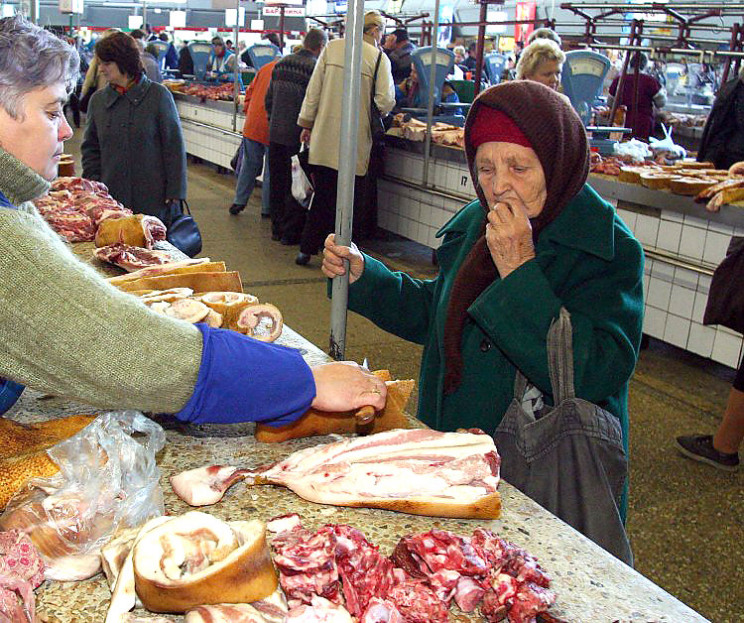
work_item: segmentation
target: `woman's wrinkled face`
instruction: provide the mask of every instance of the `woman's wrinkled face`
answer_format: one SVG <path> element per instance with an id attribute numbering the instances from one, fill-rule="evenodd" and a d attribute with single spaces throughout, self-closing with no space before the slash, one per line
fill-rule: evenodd
<path id="1" fill-rule="evenodd" d="M 124 87 L 128 84 L 130 78 L 128 75 L 121 72 L 117 63 L 113 61 L 109 62 L 104 62 L 99 59 L 99 69 L 107 81 L 112 84 Z"/>
<path id="2" fill-rule="evenodd" d="M 475 160 L 478 183 L 484 193 L 489 209 L 493 209 L 496 203 L 503 202 L 513 206 L 522 205 L 530 218 L 536 218 L 543 210 L 547 194 L 546 179 L 540 162 L 536 153 L 533 149 L 512 143 L 504 142 L 487 142 L 478 147 Z"/>
<path id="3" fill-rule="evenodd" d="M 21 112 L 15 120 L 0 106 L 0 147 L 15 157 L 44 178 L 50 181 L 56 177 L 58 164 L 63 150 L 63 142 L 70 138 L 73 133 L 63 113 L 63 106 L 67 99 L 65 84 L 61 82 L 51 86 L 34 89 L 23 97 L 21 103 Z"/>
<path id="4" fill-rule="evenodd" d="M 556 60 L 550 61 L 546 60 L 539 63 L 534 73 L 529 76 L 526 76 L 526 79 L 541 83 L 554 90 L 557 90 L 561 80 L 562 68 L 562 63 Z"/>

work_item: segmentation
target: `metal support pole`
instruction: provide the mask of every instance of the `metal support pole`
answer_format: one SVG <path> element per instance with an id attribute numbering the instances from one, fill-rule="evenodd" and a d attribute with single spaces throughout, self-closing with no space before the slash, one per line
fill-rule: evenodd
<path id="1" fill-rule="evenodd" d="M 142 29 L 146 34 L 147 30 L 147 4 L 146 0 L 142 0 L 142 16 L 143 18 Z"/>
<path id="2" fill-rule="evenodd" d="M 434 25 L 432 33 L 431 58 L 427 110 L 427 125 L 425 138 L 423 180 L 424 187 L 428 185 L 429 177 L 429 170 L 433 119 L 434 99 L 434 88 L 436 79 L 437 61 L 438 32 L 440 15 L 440 0 L 435 0 L 435 7 Z"/>
<path id="3" fill-rule="evenodd" d="M 234 32 L 234 46 L 235 50 L 234 57 L 234 106 L 232 124 L 232 130 L 237 132 L 237 119 L 239 104 L 239 96 L 241 92 L 240 84 L 239 49 L 240 15 L 240 0 L 236 0 L 236 18 Z"/>
<path id="4" fill-rule="evenodd" d="M 280 49 L 283 53 L 284 45 L 284 41 L 285 19 L 285 7 L 283 4 L 280 8 L 279 33 Z"/>
<path id="5" fill-rule="evenodd" d="M 478 31 L 476 54 L 476 65 L 475 74 L 474 95 L 476 98 L 480 91 L 482 77 L 484 44 L 485 40 L 487 11 L 487 5 L 485 1 L 481 0 Z"/>
<path id="6" fill-rule="evenodd" d="M 345 57 L 343 102 L 340 133 L 336 220 L 335 234 L 337 243 L 348 246 L 351 241 L 359 122 L 362 63 L 364 13 L 364 0 L 350 0 L 348 4 L 347 25 L 345 32 Z M 334 278 L 332 282 L 331 327 L 329 354 L 336 360 L 343 360 L 345 351 L 349 274 L 348 262 L 346 262 L 346 276 Z"/>

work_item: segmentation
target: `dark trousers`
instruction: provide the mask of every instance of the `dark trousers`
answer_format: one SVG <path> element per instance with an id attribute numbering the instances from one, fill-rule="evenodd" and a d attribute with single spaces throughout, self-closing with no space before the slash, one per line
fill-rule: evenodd
<path id="1" fill-rule="evenodd" d="M 291 166 L 291 158 L 298 153 L 299 148 L 294 146 L 288 146 L 270 141 L 269 149 L 270 193 L 269 197 L 272 226 L 272 234 L 295 243 L 299 241 L 304 227 L 307 211 L 293 198 L 291 190 L 292 179 Z"/>
<path id="2" fill-rule="evenodd" d="M 335 231 L 336 205 L 336 198 L 338 182 L 338 170 L 321 166 L 313 166 L 313 184 L 315 191 L 311 207 L 304 228 L 300 245 L 300 252 L 312 255 L 321 249 L 328 234 Z M 363 206 L 365 202 L 365 176 L 355 176 L 355 203 L 354 232 L 356 232 L 359 213 L 356 206 Z"/>

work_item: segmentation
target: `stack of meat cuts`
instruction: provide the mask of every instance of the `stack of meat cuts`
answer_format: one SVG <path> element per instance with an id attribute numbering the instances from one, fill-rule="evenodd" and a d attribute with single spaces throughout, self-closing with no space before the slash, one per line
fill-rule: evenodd
<path id="1" fill-rule="evenodd" d="M 94 256 L 98 259 L 118 266 L 130 272 L 142 269 L 147 267 L 166 264 L 172 261 L 171 257 L 166 252 L 147 249 L 121 243 L 115 243 L 94 250 Z"/>
<path id="2" fill-rule="evenodd" d="M 511 623 L 533 623 L 555 603 L 555 594 L 549 590 L 550 580 L 533 556 L 487 529 L 477 528 L 471 537 L 464 537 L 445 530 L 435 530 L 401 538 L 391 557 L 386 557 L 358 530 L 346 525 L 327 525 L 314 533 L 302 527 L 298 515 L 279 517 L 269 523 L 268 528 L 278 533 L 273 540 L 274 562 L 280 574 L 280 583 L 292 611 L 304 604 L 312 605 L 320 597 L 343 606 L 361 623 L 438 623 L 449 621 L 449 608 L 453 600 L 463 612 L 474 612 L 477 607 L 488 622 L 507 620 Z"/>
<path id="3" fill-rule="evenodd" d="M 49 193 L 34 203 L 42 216 L 56 232 L 70 242 L 93 241 L 100 222 L 113 216 L 131 215 L 132 211 L 123 206 L 109 195 L 106 186 L 102 183 L 77 177 L 62 177 L 54 181 Z"/>

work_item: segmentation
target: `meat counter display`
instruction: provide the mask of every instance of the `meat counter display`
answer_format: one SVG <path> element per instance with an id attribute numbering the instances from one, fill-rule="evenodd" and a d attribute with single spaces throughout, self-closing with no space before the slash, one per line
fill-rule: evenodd
<path id="1" fill-rule="evenodd" d="M 181 122 L 187 154 L 191 155 L 225 168 L 230 168 L 230 162 L 239 146 L 242 138 L 242 129 L 245 118 L 241 106 L 236 117 L 234 102 L 215 99 L 206 99 L 204 94 L 196 95 L 183 92 L 173 92 L 174 98 Z"/>
<path id="2" fill-rule="evenodd" d="M 330 601 L 358 612 L 365 594 L 348 591 L 353 581 L 373 588 L 385 572 L 396 582 L 384 599 L 372 598 L 384 613 L 387 601 L 397 600 L 408 607 L 406 621 L 465 621 L 501 620 L 497 602 L 495 610 L 467 611 L 475 602 L 468 591 L 454 597 L 450 611 L 443 609 L 428 584 L 451 580 L 440 565 L 430 579 L 395 580 L 434 553 L 435 546 L 444 548 L 450 557 L 468 565 L 476 565 L 488 541 L 509 552 L 510 562 L 498 576 L 498 591 L 513 584 L 507 568 L 515 565 L 531 578 L 533 596 L 548 598 L 541 586 L 548 584 L 556 602 L 536 620 L 545 623 L 613 621 L 682 621 L 694 623 L 706 620 L 631 568 L 623 564 L 503 481 L 498 485 L 503 508 L 499 520 L 464 520 L 409 515 L 380 509 L 333 506 L 308 502 L 282 486 L 234 484 L 218 502 L 195 513 L 175 494 L 170 478 L 192 468 L 218 464 L 255 468 L 286 459 L 338 438 L 321 437 L 297 439 L 280 443 L 260 443 L 253 437 L 253 425 L 185 425 L 161 416 L 155 419 L 166 428 L 166 445 L 157 457 L 166 513 L 132 550 L 136 587 L 159 585 L 158 592 L 143 591 L 139 597 L 155 611 L 183 611 L 181 605 L 170 605 L 161 580 L 143 583 L 144 574 L 136 559 L 147 554 L 147 563 L 158 558 L 159 536 L 171 522 L 181 528 L 162 567 L 165 576 L 173 571 L 170 565 L 199 545 L 188 540 L 194 535 L 220 534 L 219 542 L 234 541 L 232 530 L 244 533 L 238 543 L 254 543 L 262 532 L 261 523 L 273 531 L 274 560 L 287 601 L 280 595 L 279 604 L 285 608 L 308 597 L 305 593 L 326 587 L 325 598 L 312 597 L 312 609 L 328 606 L 335 612 L 333 618 L 312 618 L 307 610 L 292 621 L 352 621 L 345 610 Z M 212 607 L 198 606 L 185 617 L 171 614 L 155 619 L 140 605 L 129 615 L 135 596 L 127 593 L 125 608 L 107 618 L 112 596 L 106 580 L 100 573 L 88 580 L 73 582 L 46 581 L 35 593 L 38 618 L 51 623 L 117 621 L 252 621 L 284 621 L 286 617 L 262 601 L 250 606 L 232 606 L 218 618 Z M 11 416 L 25 425 L 86 411 L 86 407 L 27 390 Z M 277 343 L 300 349 L 309 364 L 325 362 L 327 355 L 288 328 Z M 339 558 L 329 567 L 322 564 L 337 541 L 335 557 L 351 556 L 376 572 L 361 575 Z M 182 583 L 195 588 L 192 595 L 208 595 L 210 591 L 202 581 L 212 573 L 199 571 L 200 585 L 186 577 Z M 477 573 L 463 578 L 463 588 L 478 589 Z M 526 609 L 524 618 L 515 611 L 508 621 L 535 621 Z M 269 554 L 265 545 L 255 548 L 264 560 Z M 259 577 L 271 575 L 270 565 L 263 565 Z M 210 555 L 219 574 L 221 558 Z M 379 622 L 391 619 L 377 617 L 358 620 Z M 338 567 L 338 576 L 329 577 L 327 571 Z M 233 592 L 236 583 L 225 583 L 224 588 Z M 247 548 L 239 546 L 236 556 Z"/>
<path id="3" fill-rule="evenodd" d="M 620 215 L 642 244 L 646 254 L 644 283 L 645 305 L 644 333 L 655 338 L 731 367 L 737 367 L 742 349 L 742 336 L 724 327 L 703 325 L 702 320 L 713 271 L 724 257 L 731 237 L 744 234 L 744 207 L 738 203 L 722 205 L 717 213 L 707 212 L 704 204 L 695 203 L 692 197 L 623 182 L 609 175 L 590 174 L 589 182 L 598 193 L 616 206 Z M 388 136 L 384 173 L 378 181 L 378 223 L 382 228 L 435 249 L 440 243 L 435 234 L 461 207 L 476 197 L 462 149 L 432 143 L 428 168 L 428 184 L 424 184 L 424 143 Z"/>

